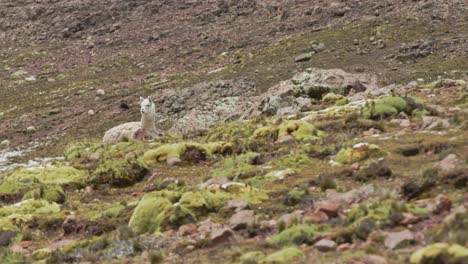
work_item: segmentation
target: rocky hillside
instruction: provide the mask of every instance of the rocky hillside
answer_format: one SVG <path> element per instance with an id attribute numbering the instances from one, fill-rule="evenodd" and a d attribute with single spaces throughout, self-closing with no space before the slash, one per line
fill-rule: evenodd
<path id="1" fill-rule="evenodd" d="M 388 1 L 213 1 L 130 1 L 116 0 L 94 1 L 22 1 L 0 0 L 0 233 L 0 263 L 439 263 L 468 263 L 468 159 L 467 128 L 468 105 L 468 5 L 462 0 Z M 140 119 L 138 96 L 153 96 L 157 111 L 156 125 L 165 135 L 150 141 L 126 140 L 115 145 L 101 142 L 104 132 L 115 125 Z"/>

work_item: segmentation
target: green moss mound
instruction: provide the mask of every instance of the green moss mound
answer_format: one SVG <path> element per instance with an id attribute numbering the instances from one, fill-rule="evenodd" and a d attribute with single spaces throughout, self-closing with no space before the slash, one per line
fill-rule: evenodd
<path id="1" fill-rule="evenodd" d="M 281 250 L 267 256 L 261 263 L 293 263 L 304 257 L 304 256 L 303 252 L 296 247 L 288 247 Z"/>
<path id="2" fill-rule="evenodd" d="M 197 159 L 201 159 L 218 154 L 223 155 L 232 152 L 232 144 L 223 142 L 214 142 L 203 144 L 198 143 L 194 142 L 180 142 L 182 143 L 168 144 L 160 146 L 155 149 L 150 150 L 144 153 L 143 158 L 145 164 L 150 165 L 155 165 L 160 162 L 165 161 L 170 157 L 182 159 L 184 161 L 199 161 L 197 160 L 192 160 L 191 155 L 186 153 L 192 152 L 196 152 L 194 155 L 198 157 Z M 185 153 L 188 155 L 184 158 Z"/>
<path id="3" fill-rule="evenodd" d="M 247 121 L 244 122 L 238 121 L 235 122 L 223 123 L 217 125 L 210 129 L 206 137 L 206 142 L 228 142 L 232 144 L 234 153 L 239 153 L 245 151 L 248 147 L 248 140 L 253 134 L 257 127 L 251 122 Z"/>
<path id="4" fill-rule="evenodd" d="M 288 228 L 277 234 L 268 239 L 267 242 L 269 245 L 277 247 L 282 247 L 293 244 L 299 245 L 304 244 L 309 244 L 313 241 L 314 235 L 317 231 L 317 226 L 312 225 L 299 224 L 301 225 L 296 225 Z"/>
<path id="5" fill-rule="evenodd" d="M 279 126 L 278 137 L 289 135 L 293 136 L 295 139 L 303 141 L 312 141 L 317 140 L 324 136 L 324 133 L 316 129 L 312 124 L 305 121 L 299 120 L 290 120 L 284 122 Z"/>
<path id="6" fill-rule="evenodd" d="M 6 206 L 0 208 L 0 226 L 2 226 L 2 229 L 6 227 L 10 230 L 14 230 L 21 226 L 22 224 L 38 218 L 45 218 L 49 217 L 54 214 L 60 212 L 60 206 L 56 203 L 52 203 L 48 201 L 44 200 L 34 200 L 30 199 L 14 205 Z"/>
<path id="7" fill-rule="evenodd" d="M 120 142 L 114 145 L 102 143 L 93 143 L 85 142 L 72 144 L 65 150 L 64 155 L 67 161 L 71 163 L 73 167 L 80 169 L 95 170 L 103 161 L 110 160 L 127 160 L 136 159 L 141 155 L 142 155 L 147 148 L 143 142 L 139 141 L 129 141 L 127 142 Z"/>
<path id="8" fill-rule="evenodd" d="M 412 204 L 399 202 L 390 199 L 377 202 L 367 205 L 361 205 L 353 207 L 348 213 L 345 221 L 346 225 L 352 227 L 348 231 L 352 233 L 353 236 L 363 239 L 365 239 L 372 230 L 382 227 L 384 225 L 392 223 L 393 219 L 398 219 L 402 213 L 409 212 L 418 215 L 424 215 L 429 214 L 427 210 L 418 207 Z"/>
<path id="9" fill-rule="evenodd" d="M 337 154 L 335 158 L 335 162 L 342 164 L 351 164 L 357 162 L 362 161 L 370 157 L 375 157 L 380 156 L 383 154 L 379 147 L 375 145 L 371 144 L 358 144 L 351 148 L 344 148 L 340 150 Z"/>
<path id="10" fill-rule="evenodd" d="M 123 187 L 131 185 L 141 180 L 147 172 L 145 165 L 137 160 L 107 160 L 102 163 L 99 166 L 92 174 L 93 178 L 92 182 L 99 184 L 109 184 L 113 186 L 119 187 Z"/>
<path id="11" fill-rule="evenodd" d="M 66 199 L 66 195 L 63 189 L 59 186 L 51 186 L 49 187 L 45 187 L 34 189 L 28 192 L 23 196 L 22 200 L 35 199 L 44 199 L 50 202 L 60 203 L 64 203 Z"/>
<path id="12" fill-rule="evenodd" d="M 138 205 L 135 209 L 131 217 L 128 225 L 136 234 L 149 233 L 153 233 L 161 230 L 162 226 L 167 225 L 169 222 L 170 214 L 174 211 L 174 207 L 170 201 L 164 198 L 147 198 L 140 201 Z"/>
<path id="13" fill-rule="evenodd" d="M 450 263 L 468 263 L 468 248 L 462 246 L 457 244 L 437 243 L 425 247 L 413 253 L 410 258 L 410 264 L 427 264 Z"/>
<path id="14" fill-rule="evenodd" d="M 261 263 L 261 261 L 265 258 L 265 254 L 263 252 L 259 251 L 252 251 L 244 254 L 240 257 L 240 263 L 242 264 L 246 264 Z"/>
<path id="15" fill-rule="evenodd" d="M 40 167 L 34 168 L 23 168 L 16 170 L 5 178 L 0 185 L 0 194 L 12 194 L 19 193 L 25 190 L 32 189 L 36 187 L 40 187 L 43 185 L 69 185 L 84 186 L 89 179 L 90 178 L 88 172 L 76 169 L 69 166 L 53 166 L 44 168 Z"/>
<path id="16" fill-rule="evenodd" d="M 236 178 L 234 177 L 244 178 L 257 175 L 257 174 L 261 173 L 262 169 L 257 167 L 258 166 L 251 165 L 255 159 L 260 155 L 254 152 L 248 152 L 243 154 L 230 157 L 224 159 L 217 164 L 215 169 L 212 172 L 212 176 L 217 177 Z"/>
<path id="17" fill-rule="evenodd" d="M 367 104 L 363 111 L 363 117 L 368 118 L 374 119 L 383 118 L 396 115 L 401 112 L 404 112 L 410 116 L 413 112 L 418 115 L 420 114 L 424 114 L 424 108 L 420 100 L 416 98 L 406 97 L 388 96 L 372 102 Z"/>

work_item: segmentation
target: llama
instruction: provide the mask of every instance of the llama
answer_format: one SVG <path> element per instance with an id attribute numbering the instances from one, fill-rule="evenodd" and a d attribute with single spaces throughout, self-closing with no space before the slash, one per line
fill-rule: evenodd
<path id="1" fill-rule="evenodd" d="M 155 123 L 155 117 L 156 113 L 155 104 L 151 97 L 146 98 L 140 97 L 140 104 L 141 106 L 140 111 L 142 116 L 140 122 L 130 122 L 122 124 L 112 128 L 106 132 L 103 138 L 103 143 L 114 143 L 128 139 L 145 140 L 150 139 L 154 139 L 161 136 L 161 132 L 156 128 Z"/>

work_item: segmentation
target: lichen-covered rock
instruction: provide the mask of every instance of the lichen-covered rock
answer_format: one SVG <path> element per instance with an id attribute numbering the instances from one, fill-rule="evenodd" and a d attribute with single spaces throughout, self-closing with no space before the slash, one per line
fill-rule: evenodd
<path id="1" fill-rule="evenodd" d="M 468 262 L 468 248 L 462 246 L 457 244 L 436 243 L 420 249 L 412 254 L 410 258 L 410 264 L 425 264 L 448 263 L 464 263 Z"/>
<path id="2" fill-rule="evenodd" d="M 304 254 L 303 252 L 296 247 L 288 247 L 283 249 L 269 255 L 260 263 L 290 263 L 295 262 L 303 258 Z"/>

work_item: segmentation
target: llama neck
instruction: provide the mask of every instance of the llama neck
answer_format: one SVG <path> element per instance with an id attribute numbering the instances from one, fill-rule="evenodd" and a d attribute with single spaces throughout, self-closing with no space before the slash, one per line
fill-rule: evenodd
<path id="1" fill-rule="evenodd" d="M 141 128 L 146 130 L 149 131 L 155 130 L 155 119 L 154 115 L 142 115 L 141 122 Z"/>

